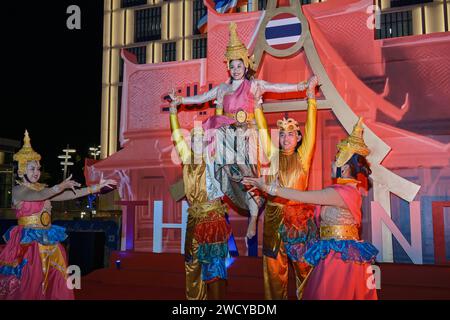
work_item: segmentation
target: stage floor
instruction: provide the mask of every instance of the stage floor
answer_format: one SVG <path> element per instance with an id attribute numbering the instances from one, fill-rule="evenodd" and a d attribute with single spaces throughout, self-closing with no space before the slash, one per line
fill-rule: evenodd
<path id="1" fill-rule="evenodd" d="M 162 254 L 131 252 L 114 252 L 111 256 L 109 268 L 97 270 L 82 278 L 81 290 L 76 290 L 76 298 L 84 300 L 122 299 L 142 300 L 155 299 L 167 300 L 171 299 L 180 300 L 185 299 L 184 291 L 185 283 L 183 255 L 177 254 Z M 384 300 L 401 299 L 450 299 L 450 266 L 419 265 L 405 264 L 379 264 L 381 271 L 381 288 L 378 292 L 379 298 Z M 237 257 L 229 268 L 228 294 L 227 299 L 234 300 L 264 300 L 263 289 L 263 281 L 262 258 L 246 257 Z M 289 299 L 295 299 L 295 281 L 290 273 L 289 290 Z M 116 260 L 120 260 L 121 270 L 116 269 Z"/>

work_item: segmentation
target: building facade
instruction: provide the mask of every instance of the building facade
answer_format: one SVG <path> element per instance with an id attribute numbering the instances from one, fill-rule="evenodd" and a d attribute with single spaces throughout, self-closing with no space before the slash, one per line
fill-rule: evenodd
<path id="1" fill-rule="evenodd" d="M 142 64 L 189 60 L 206 57 L 207 47 L 206 34 L 201 34 L 197 27 L 198 20 L 207 12 L 202 0 L 104 0 L 104 9 L 103 67 L 101 141 L 102 149 L 101 158 L 105 158 L 116 152 L 120 147 L 118 141 L 123 70 L 123 61 L 120 55 L 120 50 L 125 49 L 136 55 L 136 62 Z M 449 30 L 450 0 L 375 0 L 374 5 L 381 9 L 380 19 L 377 23 L 379 28 L 374 31 L 374 39 L 381 39 L 438 32 L 444 32 Z M 246 5 L 235 9 L 239 12 L 245 12 L 265 9 L 267 0 L 249 0 Z M 302 5 L 327 1 L 323 0 L 299 0 Z"/>
<path id="2" fill-rule="evenodd" d="M 14 173 L 13 156 L 16 151 L 20 148 L 20 142 L 18 141 L 0 138 L 0 216 L 4 216 L 11 207 L 12 195 L 12 189 L 14 182 Z"/>

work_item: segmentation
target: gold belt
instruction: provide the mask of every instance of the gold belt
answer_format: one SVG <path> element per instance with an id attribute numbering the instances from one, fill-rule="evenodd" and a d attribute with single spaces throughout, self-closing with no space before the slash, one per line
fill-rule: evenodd
<path id="1" fill-rule="evenodd" d="M 225 215 L 226 208 L 226 204 L 222 204 L 220 200 L 217 200 L 213 202 L 208 202 L 196 203 L 192 205 L 192 206 L 188 208 L 188 213 L 194 217 L 195 218 L 199 218 L 208 216 L 208 213 L 212 211 L 216 211 L 221 214 Z"/>
<path id="2" fill-rule="evenodd" d="M 320 226 L 320 238 L 323 240 L 333 239 L 342 240 L 359 240 L 359 233 L 358 229 L 356 225 L 335 225 L 331 226 Z"/>
<path id="3" fill-rule="evenodd" d="M 239 110 L 238 112 L 234 113 L 225 113 L 225 114 L 227 117 L 235 119 L 238 123 L 242 123 L 252 121 L 255 117 L 254 113 L 249 113 L 243 110 Z"/>
<path id="4" fill-rule="evenodd" d="M 18 218 L 18 225 L 22 226 L 31 227 L 43 228 L 47 228 L 51 226 L 51 215 L 46 211 L 42 212 L 42 213 L 29 216 L 23 217 Z"/>

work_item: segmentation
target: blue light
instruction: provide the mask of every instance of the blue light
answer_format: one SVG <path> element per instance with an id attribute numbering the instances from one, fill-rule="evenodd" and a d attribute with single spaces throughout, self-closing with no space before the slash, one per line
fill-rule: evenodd
<path id="1" fill-rule="evenodd" d="M 232 257 L 228 257 L 225 262 L 227 270 L 233 263 L 234 263 L 236 259 Z"/>

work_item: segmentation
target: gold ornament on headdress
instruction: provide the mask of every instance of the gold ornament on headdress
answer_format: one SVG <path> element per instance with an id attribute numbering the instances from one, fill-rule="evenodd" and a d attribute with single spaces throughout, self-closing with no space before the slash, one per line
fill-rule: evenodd
<path id="1" fill-rule="evenodd" d="M 364 141 L 363 136 L 362 117 L 360 117 L 357 123 L 354 127 L 352 132 L 350 136 L 338 143 L 337 147 L 339 150 L 336 156 L 336 166 L 341 167 L 349 161 L 354 154 L 358 154 L 365 157 L 365 156 L 369 155 L 370 151 Z"/>
<path id="2" fill-rule="evenodd" d="M 33 149 L 30 142 L 30 138 L 27 130 L 25 131 L 24 140 L 24 144 L 22 148 L 13 156 L 13 160 L 18 162 L 18 174 L 21 178 L 24 175 L 26 171 L 27 163 L 31 161 L 39 161 L 41 160 L 41 156 L 36 152 Z"/>
<path id="3" fill-rule="evenodd" d="M 227 63 L 227 68 L 230 69 L 230 62 L 233 60 L 242 60 L 246 68 L 253 69 L 253 64 L 252 57 L 249 57 L 248 50 L 244 44 L 240 40 L 237 33 L 237 26 L 235 22 L 231 22 L 229 26 L 230 34 L 229 44 L 228 44 L 225 55 L 225 60 Z"/>
<path id="4" fill-rule="evenodd" d="M 290 118 L 289 119 L 283 118 L 282 120 L 278 120 L 277 123 L 277 127 L 278 127 L 280 131 L 290 132 L 295 131 L 300 131 L 299 123 L 294 119 Z"/>

